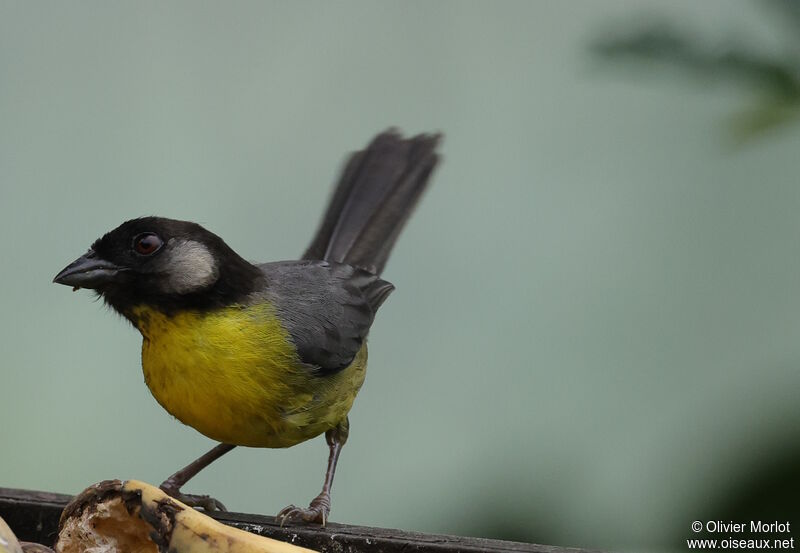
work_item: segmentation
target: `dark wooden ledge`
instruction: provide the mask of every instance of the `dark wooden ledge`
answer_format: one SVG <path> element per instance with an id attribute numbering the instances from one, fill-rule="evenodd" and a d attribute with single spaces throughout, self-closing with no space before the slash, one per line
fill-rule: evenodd
<path id="1" fill-rule="evenodd" d="M 234 513 L 214 513 L 214 518 L 232 526 L 255 533 L 323 552 L 352 553 L 368 551 L 372 553 L 409 552 L 431 553 L 452 552 L 468 552 L 582 553 L 588 550 L 477 538 L 426 534 L 388 529 L 354 526 L 331 523 L 324 528 L 296 525 L 282 527 L 270 516 Z M 62 510 L 73 497 L 67 495 L 6 488 L 0 488 L 0 515 L 8 524 L 20 540 L 36 542 L 52 546 L 56 536 L 58 521 Z"/>

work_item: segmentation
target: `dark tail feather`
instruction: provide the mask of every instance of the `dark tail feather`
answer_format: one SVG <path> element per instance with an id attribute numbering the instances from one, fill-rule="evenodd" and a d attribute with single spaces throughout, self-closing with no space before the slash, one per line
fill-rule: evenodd
<path id="1" fill-rule="evenodd" d="M 377 135 L 366 149 L 355 153 L 350 157 L 339 180 L 317 234 L 303 257 L 307 259 L 319 259 L 343 263 L 362 268 L 376 274 L 381 273 L 399 234 L 428 184 L 429 178 L 439 160 L 436 150 L 442 135 L 420 135 L 404 140 L 395 129 Z"/>

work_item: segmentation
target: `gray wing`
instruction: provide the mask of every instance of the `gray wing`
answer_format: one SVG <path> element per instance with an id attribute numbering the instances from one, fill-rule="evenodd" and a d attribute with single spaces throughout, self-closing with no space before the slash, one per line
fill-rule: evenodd
<path id="1" fill-rule="evenodd" d="M 335 373 L 349 365 L 363 344 L 378 308 L 394 288 L 392 284 L 369 272 L 347 265 L 322 261 L 286 261 L 259 265 L 266 278 L 265 296 L 276 308 L 278 316 L 290 334 L 302 362 L 313 366 L 323 374 Z"/>

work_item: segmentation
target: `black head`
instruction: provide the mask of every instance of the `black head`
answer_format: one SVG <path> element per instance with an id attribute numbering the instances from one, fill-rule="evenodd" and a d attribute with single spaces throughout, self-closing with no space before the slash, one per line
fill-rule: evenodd
<path id="1" fill-rule="evenodd" d="M 69 265 L 55 277 L 54 282 L 80 288 L 95 289 L 114 308 L 127 316 L 130 306 L 145 304 L 167 311 L 189 308 L 200 309 L 235 303 L 256 289 L 261 283 L 263 277 L 260 270 L 240 257 L 217 236 L 195 223 L 156 217 L 145 217 L 125 222 L 93 243 L 88 252 Z"/>

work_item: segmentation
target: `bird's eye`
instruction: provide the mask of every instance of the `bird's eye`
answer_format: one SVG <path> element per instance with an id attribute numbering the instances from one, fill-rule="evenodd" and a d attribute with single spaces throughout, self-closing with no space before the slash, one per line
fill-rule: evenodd
<path id="1" fill-rule="evenodd" d="M 163 244 L 162 239 L 157 235 L 153 233 L 143 233 L 135 237 L 133 241 L 133 248 L 138 254 L 147 256 L 153 254 L 161 248 Z"/>

